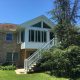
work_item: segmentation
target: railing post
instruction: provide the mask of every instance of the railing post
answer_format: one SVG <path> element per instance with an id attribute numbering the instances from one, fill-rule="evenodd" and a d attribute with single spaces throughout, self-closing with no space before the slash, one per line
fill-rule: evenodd
<path id="1" fill-rule="evenodd" d="M 24 69 L 27 74 L 28 68 L 27 62 L 28 63 L 27 59 L 26 58 L 24 61 Z"/>
<path id="2" fill-rule="evenodd" d="M 56 40 L 57 38 L 56 37 L 54 38 L 43 46 L 41 46 L 43 47 L 39 49 L 28 58 L 24 60 L 24 68 L 27 73 L 29 69 L 33 64 L 34 63 L 36 63 L 40 58 L 41 60 L 41 55 L 42 51 L 47 50 L 45 49 L 49 50 L 51 47 L 56 46 L 57 42 Z"/>

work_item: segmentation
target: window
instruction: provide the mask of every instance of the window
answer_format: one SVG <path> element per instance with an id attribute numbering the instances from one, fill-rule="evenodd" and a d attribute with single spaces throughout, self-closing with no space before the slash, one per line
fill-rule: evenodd
<path id="1" fill-rule="evenodd" d="M 47 24 L 44 22 L 42 23 L 43 22 L 39 22 L 33 25 L 32 26 L 32 27 L 36 27 L 41 28 L 41 23 L 43 25 L 43 28 L 51 29 L 51 27 Z"/>
<path id="2" fill-rule="evenodd" d="M 47 35 L 46 31 L 39 31 L 33 30 L 29 30 L 29 42 L 46 42 L 47 40 Z"/>
<path id="3" fill-rule="evenodd" d="M 38 31 L 35 31 L 35 42 L 39 41 L 38 40 Z"/>
<path id="4" fill-rule="evenodd" d="M 43 28 L 47 28 L 51 29 L 51 27 L 47 25 L 47 24 L 43 22 Z"/>
<path id="5" fill-rule="evenodd" d="M 11 62 L 9 63 L 16 62 L 17 61 L 19 57 L 18 54 L 19 53 L 14 52 L 16 53 L 8 52 L 6 56 L 6 62 Z"/>
<path id="6" fill-rule="evenodd" d="M 47 35 L 45 31 L 44 33 L 44 42 L 48 41 L 47 40 L 46 37 L 47 39 Z"/>
<path id="7" fill-rule="evenodd" d="M 8 62 L 12 62 L 12 53 L 8 52 L 10 53 L 7 53 L 6 60 Z"/>
<path id="8" fill-rule="evenodd" d="M 12 33 L 7 33 L 6 36 L 6 40 L 8 41 L 12 41 Z"/>
<path id="9" fill-rule="evenodd" d="M 40 35 L 41 37 L 40 31 L 38 31 L 38 42 L 42 42 L 40 40 Z"/>
<path id="10" fill-rule="evenodd" d="M 34 30 L 31 30 L 31 41 L 34 42 Z"/>
<path id="11" fill-rule="evenodd" d="M 54 33 L 52 32 L 50 32 L 50 39 L 51 41 L 54 37 Z"/>
<path id="12" fill-rule="evenodd" d="M 35 42 L 34 41 L 34 30 L 29 30 L 29 41 Z"/>
<path id="13" fill-rule="evenodd" d="M 25 35 L 25 31 L 23 31 L 25 30 L 21 31 L 21 42 L 24 42 Z"/>
<path id="14" fill-rule="evenodd" d="M 41 22 L 38 23 L 31 26 L 36 27 L 42 28 L 41 27 Z"/>
<path id="15" fill-rule="evenodd" d="M 18 59 L 18 53 L 16 52 L 14 53 L 13 54 L 13 61 L 17 61 Z"/>

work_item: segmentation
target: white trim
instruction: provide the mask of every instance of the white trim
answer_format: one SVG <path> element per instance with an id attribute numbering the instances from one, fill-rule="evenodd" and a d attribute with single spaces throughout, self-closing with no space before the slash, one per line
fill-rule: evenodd
<path id="1" fill-rule="evenodd" d="M 50 31 L 52 29 L 43 28 L 39 28 L 35 27 L 37 28 L 33 27 L 27 27 L 28 29 L 33 30 L 45 31 Z"/>
<path id="2" fill-rule="evenodd" d="M 46 17 L 47 16 L 41 15 L 43 16 L 40 16 L 29 21 L 22 23 L 21 26 L 25 27 L 31 26 L 39 22 L 43 22 L 41 21 L 45 22 L 52 28 L 54 24 L 53 23 L 51 20 Z M 26 25 L 27 25 L 28 26 L 26 26 Z"/>
<path id="3" fill-rule="evenodd" d="M 43 28 L 43 21 L 41 21 L 41 28 Z"/>
<path id="4" fill-rule="evenodd" d="M 31 41 L 31 32 L 32 28 L 30 31 L 29 29 L 29 38 L 30 36 L 29 42 L 34 42 L 38 43 L 36 42 L 40 43 L 44 43 L 45 41 L 44 40 L 44 36 L 45 38 L 44 31 L 46 34 L 46 43 L 47 41 L 47 37 L 48 39 L 47 35 L 47 31 L 34 30 L 33 29 L 34 32 L 34 41 Z M 40 37 L 40 41 L 38 41 L 38 37 Z M 38 35 L 39 33 L 37 32 L 40 32 L 40 36 Z M 37 38 L 36 36 L 37 34 Z M 43 33 L 43 34 L 42 35 L 42 33 Z M 42 39 L 43 39 L 43 40 L 42 41 Z"/>

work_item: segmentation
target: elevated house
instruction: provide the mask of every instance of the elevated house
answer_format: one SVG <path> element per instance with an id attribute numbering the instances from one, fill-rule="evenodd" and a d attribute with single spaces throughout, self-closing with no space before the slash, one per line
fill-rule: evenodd
<path id="1" fill-rule="evenodd" d="M 41 46 L 45 46 L 49 41 L 53 39 L 54 35 L 51 31 L 51 30 L 54 25 L 51 21 L 51 20 L 46 17 L 42 15 L 43 16 L 40 16 L 29 21 L 23 23 L 19 25 L 13 24 L 0 24 L 0 63 L 2 64 L 7 62 L 8 63 L 15 63 L 16 65 L 23 66 L 24 64 L 24 60 L 28 58 L 34 54 L 32 53 L 36 54 L 34 52 L 39 49 L 43 47 Z"/>

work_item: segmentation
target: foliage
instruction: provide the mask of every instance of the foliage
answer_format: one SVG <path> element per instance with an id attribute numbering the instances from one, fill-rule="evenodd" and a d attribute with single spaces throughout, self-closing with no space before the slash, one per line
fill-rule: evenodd
<path id="1" fill-rule="evenodd" d="M 50 70 L 50 67 L 52 63 L 52 59 L 51 61 L 52 56 L 51 52 L 47 50 L 48 51 L 42 52 L 42 58 L 39 62 L 40 68 L 42 68 L 44 70 Z"/>
<path id="2" fill-rule="evenodd" d="M 55 20 L 56 20 L 57 24 L 55 27 L 53 32 L 54 32 L 56 36 L 57 34 L 57 37 L 63 47 L 65 48 L 71 45 L 72 44 L 78 45 L 79 44 L 80 46 L 79 42 L 80 44 L 79 40 L 80 41 L 79 35 L 80 36 L 79 34 L 78 36 L 77 29 L 78 28 L 74 27 L 76 25 L 74 25 L 76 21 L 76 19 L 80 17 L 80 16 L 78 16 L 79 7 L 78 9 L 79 5 L 79 0 L 74 0 L 74 4 L 72 6 L 71 1 L 72 0 L 54 0 L 54 9 L 50 11 L 51 16 L 52 14 L 52 19 Z"/>
<path id="3" fill-rule="evenodd" d="M 15 70 L 16 68 L 16 67 L 12 65 L 7 65 L 9 66 L 0 66 L 0 70 Z"/>
<path id="4" fill-rule="evenodd" d="M 69 23 L 67 24 L 75 23 L 76 22 L 76 18 L 77 19 L 80 17 L 78 13 L 80 8 L 79 7 L 79 0 L 72 0 L 74 1 L 70 0 L 54 0 L 53 4 L 54 2 L 54 8 L 49 12 L 52 16 L 52 18 L 54 21 L 55 19 L 58 24 L 62 24 Z M 73 4 L 72 5 L 72 3 L 73 3 Z"/>
<path id="5" fill-rule="evenodd" d="M 41 67 L 47 68 L 45 67 L 47 67 L 50 72 L 51 70 L 51 74 L 55 74 L 57 76 L 63 76 L 74 77 L 78 77 L 80 74 L 80 47 L 78 46 L 77 46 L 71 45 L 73 46 L 69 46 L 68 48 L 62 50 L 58 48 L 54 49 L 53 50 L 48 52 L 46 56 L 46 52 L 44 57 L 44 55 L 43 54 L 43 59 L 41 60 L 42 62 L 41 63 Z"/>
<path id="6" fill-rule="evenodd" d="M 61 25 L 56 25 L 56 28 L 55 26 L 53 32 L 56 33 L 57 37 L 59 42 L 61 42 L 61 47 L 62 45 L 65 49 L 66 48 L 71 45 L 73 44 L 76 45 L 80 45 L 80 34 L 78 32 L 78 28 L 73 26 L 71 27 L 72 26 L 68 26 L 68 29 L 65 24 L 65 26 Z"/>
<path id="7" fill-rule="evenodd" d="M 80 47 L 76 46 L 70 46 L 70 47 L 66 49 L 65 57 L 66 56 L 68 57 L 66 57 L 69 61 L 68 66 L 65 66 L 68 68 L 66 69 L 69 73 L 67 74 L 71 77 L 79 77 L 80 73 Z"/>

